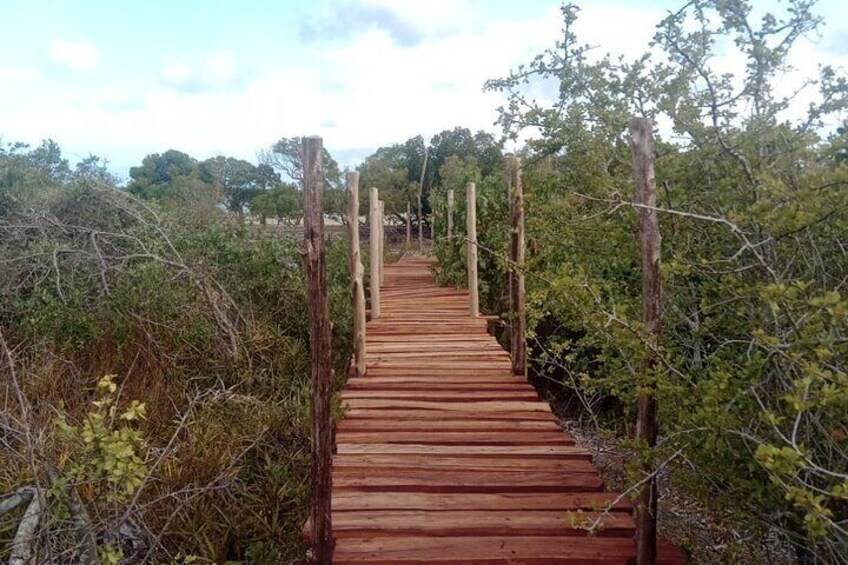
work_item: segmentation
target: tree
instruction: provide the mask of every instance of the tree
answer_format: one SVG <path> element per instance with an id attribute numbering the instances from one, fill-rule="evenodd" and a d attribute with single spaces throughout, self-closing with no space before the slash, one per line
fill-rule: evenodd
<path id="1" fill-rule="evenodd" d="M 301 153 L 302 137 L 297 137 L 282 138 L 270 147 L 259 152 L 260 164 L 268 166 L 282 173 L 301 187 L 303 183 L 303 161 Z M 324 196 L 324 205 L 325 213 L 343 220 L 345 216 L 346 202 L 346 187 L 343 177 L 343 173 L 338 164 L 326 148 L 323 148 L 323 166 L 325 187 Z"/>
<path id="2" fill-rule="evenodd" d="M 430 163 L 432 167 L 430 174 L 432 186 L 444 186 L 441 170 L 442 165 L 452 156 L 460 158 L 470 158 L 477 162 L 483 175 L 487 176 L 501 166 L 502 154 L 502 146 L 496 142 L 492 135 L 482 130 L 473 135 L 469 129 L 461 127 L 457 127 L 452 130 L 445 130 L 435 135 L 430 141 Z M 455 185 L 449 188 L 460 188 Z"/>
<path id="3" fill-rule="evenodd" d="M 256 196 L 269 187 L 275 185 L 280 182 L 280 178 L 271 167 L 264 165 L 257 167 L 246 161 L 230 157 L 218 156 L 199 163 L 199 178 L 203 181 L 218 186 L 224 198 L 225 205 L 230 211 L 243 214 L 245 206 Z"/>
<path id="4" fill-rule="evenodd" d="M 302 216 L 302 199 L 298 187 L 292 183 L 281 183 L 276 187 L 261 193 L 250 201 L 249 206 L 251 214 L 260 218 L 260 223 L 265 224 L 268 217 L 276 218 L 279 223 L 297 223 Z"/>
<path id="5" fill-rule="evenodd" d="M 131 167 L 130 172 L 131 181 L 126 188 L 130 193 L 143 198 L 158 198 L 176 178 L 198 175 L 198 161 L 186 154 L 173 149 L 161 154 L 156 153 L 146 156 L 139 167 Z"/>
<path id="6" fill-rule="evenodd" d="M 386 202 L 386 214 L 397 214 L 400 220 L 406 212 L 407 203 L 412 201 L 414 194 L 417 194 L 417 182 L 410 180 L 406 153 L 403 145 L 394 145 L 380 148 L 374 153 L 366 158 L 358 168 L 361 175 L 360 184 L 363 188 L 377 187 L 380 191 L 380 198 Z M 368 208 L 368 197 L 360 199 L 360 213 L 366 215 Z"/>
<path id="7" fill-rule="evenodd" d="M 786 71 L 785 61 L 794 44 L 821 24 L 806 0 L 791 0 L 780 12 L 754 16 L 751 3 L 741 0 L 694 0 L 658 23 L 651 51 L 635 58 L 590 57 L 576 35 L 578 7 L 563 5 L 563 37 L 556 45 L 505 77 L 489 81 L 486 88 L 507 94 L 498 121 L 506 138 L 517 140 L 528 136 L 528 235 L 536 277 L 528 277 L 536 327 L 531 331 L 546 363 L 536 369 L 562 381 L 591 409 L 616 401 L 617 414 L 592 414 L 600 420 L 629 414 L 643 381 L 632 370 L 647 353 L 641 327 L 627 125 L 634 114 L 670 124 L 657 132 L 657 178 L 661 187 L 664 275 L 668 281 L 660 366 L 655 375 L 666 441 L 659 450 L 639 452 L 655 463 L 678 453 L 687 463 L 673 469 L 682 484 L 745 515 L 748 526 L 778 527 L 797 548 L 800 561 L 838 562 L 848 549 L 844 496 L 848 475 L 848 449 L 845 316 L 844 282 L 848 276 L 848 256 L 845 252 L 848 171 L 843 164 L 844 130 L 823 141 L 825 120 L 848 110 L 848 82 L 842 72 L 826 67 L 799 88 L 816 101 L 805 108 L 797 107 L 797 93 L 782 95 L 776 87 Z M 527 97 L 527 83 L 552 82 L 560 88 L 551 104 Z M 718 60 L 719 46 L 724 56 L 745 60 L 745 68 L 735 76 L 725 74 Z M 482 272 L 495 289 L 504 273 L 496 267 Z"/>

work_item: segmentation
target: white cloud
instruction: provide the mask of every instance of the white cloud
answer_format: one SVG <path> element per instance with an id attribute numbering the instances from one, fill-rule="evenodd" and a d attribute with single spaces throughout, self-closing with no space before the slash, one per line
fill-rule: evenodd
<path id="1" fill-rule="evenodd" d="M 187 92 L 207 92 L 232 88 L 238 81 L 238 75 L 233 54 L 227 51 L 220 50 L 210 52 L 198 60 L 188 63 L 183 60 L 172 60 L 165 63 L 162 68 L 162 78 L 165 85 L 174 89 Z"/>
<path id="2" fill-rule="evenodd" d="M 470 2 L 446 2 L 447 17 L 440 9 L 430 10 L 417 1 L 367 0 L 372 4 L 390 7 L 405 20 L 419 20 L 427 31 L 424 40 L 401 46 L 383 29 L 367 26 L 343 41 L 314 42 L 290 56 L 250 62 L 256 73 L 249 77 L 239 59 L 230 51 L 214 49 L 194 57 L 176 58 L 162 63 L 158 76 L 137 76 L 129 83 L 117 81 L 97 86 L 81 83 L 63 87 L 62 97 L 53 97 L 47 77 L 21 88 L 0 90 L 0 120 L 5 138 L 33 142 L 51 136 L 71 152 L 94 152 L 111 158 L 123 168 L 138 163 L 148 153 L 177 148 L 201 159 L 220 153 L 253 160 L 257 151 L 284 136 L 320 134 L 330 151 L 347 155 L 362 153 L 421 134 L 426 138 L 444 129 L 459 125 L 496 132 L 497 107 L 504 102 L 501 94 L 481 91 L 485 80 L 504 75 L 561 39 L 561 17 L 556 6 L 537 18 L 499 19 L 475 17 L 483 8 Z M 592 5 L 581 11 L 576 30 L 581 41 L 633 58 L 644 51 L 662 14 L 658 9 Z M 832 62 L 848 68 L 848 55 L 824 54 L 818 45 L 803 41 L 798 56 L 790 62 L 809 72 L 817 62 Z M 461 24 L 453 34 L 434 31 L 448 29 L 454 21 Z M 97 67 L 95 51 L 86 68 Z M 738 66 L 738 61 L 727 60 L 721 64 Z M 533 91 L 541 98 L 546 90 Z"/>
<path id="3" fill-rule="evenodd" d="M 54 40 L 49 46 L 49 54 L 53 60 L 64 65 L 77 72 L 90 72 L 96 70 L 99 65 L 100 59 L 99 52 L 93 43 L 87 40 L 70 41 L 62 40 Z"/>

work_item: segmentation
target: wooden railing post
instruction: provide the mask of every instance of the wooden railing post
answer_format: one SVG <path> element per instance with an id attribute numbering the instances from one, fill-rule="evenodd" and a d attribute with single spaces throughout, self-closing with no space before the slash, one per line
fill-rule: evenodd
<path id="1" fill-rule="evenodd" d="M 411 202 L 407 202 L 406 219 L 406 250 L 407 252 L 411 251 Z"/>
<path id="2" fill-rule="evenodd" d="M 468 250 L 467 256 L 468 260 L 467 269 L 468 276 L 469 302 L 470 315 L 473 317 L 479 316 L 478 275 L 478 258 L 476 220 L 476 187 L 475 183 L 468 183 L 466 192 L 467 194 L 467 228 Z"/>
<path id="3" fill-rule="evenodd" d="M 385 202 L 381 200 L 379 202 L 379 227 L 380 239 L 379 237 L 380 244 L 379 248 L 380 270 L 380 285 L 384 284 L 384 277 L 385 257 L 384 253 L 385 243 Z"/>
<path id="4" fill-rule="evenodd" d="M 424 153 L 424 159 L 421 174 L 418 193 L 418 229 L 419 249 L 419 253 L 423 253 L 423 187 L 428 159 L 429 153 L 429 148 L 425 146 Z"/>
<path id="5" fill-rule="evenodd" d="M 356 376 L 364 376 L 366 369 L 366 327 L 365 298 L 363 282 L 364 270 L 361 259 L 359 235 L 359 172 L 348 172 L 347 176 L 348 194 L 348 217 L 351 279 L 352 283 L 354 355 Z"/>
<path id="6" fill-rule="evenodd" d="M 454 190 L 450 188 L 447 192 L 447 237 L 449 244 L 452 240 L 453 234 L 453 218 L 454 196 Z"/>
<path id="7" fill-rule="evenodd" d="M 509 244 L 509 290 L 510 298 L 511 346 L 512 368 L 515 375 L 526 376 L 526 340 L 525 287 L 524 272 L 525 250 L 524 217 L 523 191 L 520 158 L 510 155 L 506 157 L 506 166 L 509 202 L 510 231 Z"/>
<path id="8" fill-rule="evenodd" d="M 661 239 L 656 208 L 656 191 L 653 148 L 652 123 L 649 118 L 633 118 L 631 125 L 633 175 L 635 187 L 635 202 L 640 205 L 637 211 L 641 244 L 641 258 L 644 326 L 650 350 L 642 367 L 642 381 L 637 403 L 636 438 L 652 449 L 656 444 L 658 429 L 656 399 L 655 395 L 656 383 L 652 374 L 657 362 L 656 353 L 661 325 L 661 280 L 660 265 Z M 657 552 L 656 546 L 657 490 L 656 478 L 654 474 L 641 488 L 636 504 L 637 565 L 655 565 Z M 646 464 L 644 470 L 647 475 L 655 473 L 650 464 Z"/>
<path id="9" fill-rule="evenodd" d="M 312 544 L 315 562 L 321 565 L 329 565 L 332 559 L 333 545 L 331 514 L 331 471 L 332 447 L 331 397 L 332 391 L 331 356 L 331 337 L 326 278 L 323 208 L 322 138 L 318 137 L 303 138 L 304 202 L 304 228 L 306 271 L 309 302 L 310 324 L 312 435 L 312 465 L 311 469 L 312 501 L 311 515 L 312 529 Z"/>
<path id="10" fill-rule="evenodd" d="M 370 282 L 371 312 L 371 319 L 374 320 L 378 319 L 380 315 L 380 246 L 379 215 L 378 189 L 373 187 L 370 190 L 369 213 Z"/>

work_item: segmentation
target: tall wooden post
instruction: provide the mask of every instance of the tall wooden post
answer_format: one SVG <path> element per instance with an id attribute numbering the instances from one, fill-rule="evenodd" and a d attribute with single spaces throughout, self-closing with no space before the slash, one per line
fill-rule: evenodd
<path id="1" fill-rule="evenodd" d="M 658 431 L 657 406 L 655 394 L 656 384 L 652 375 L 657 362 L 655 351 L 659 341 L 662 314 L 661 307 L 661 239 L 656 208 L 656 191 L 651 120 L 646 118 L 634 118 L 631 123 L 631 137 L 635 202 L 643 206 L 637 209 L 641 246 L 641 258 L 644 325 L 647 339 L 651 348 L 642 367 L 642 381 L 637 403 L 636 438 L 651 448 L 655 447 Z M 655 565 L 657 553 L 656 544 L 657 492 L 656 478 L 652 477 L 640 490 L 636 505 L 637 545 L 637 565 Z M 654 472 L 649 464 L 643 469 L 647 475 Z"/>
<path id="2" fill-rule="evenodd" d="M 304 230 L 306 270 L 309 301 L 312 405 L 312 465 L 311 472 L 312 494 L 312 545 L 316 564 L 329 565 L 332 559 L 333 545 L 331 514 L 331 472 L 332 446 L 331 399 L 332 390 L 331 357 L 331 336 L 326 279 L 323 209 L 323 196 L 322 141 L 321 137 L 308 137 L 303 139 L 304 195 Z"/>
<path id="3" fill-rule="evenodd" d="M 509 201 L 510 232 L 509 245 L 509 286 L 510 302 L 512 370 L 515 375 L 526 376 L 526 343 L 525 284 L 524 275 L 525 247 L 523 191 L 520 158 L 510 155 L 506 159 L 506 167 Z"/>
<path id="4" fill-rule="evenodd" d="M 447 192 L 447 236 L 449 243 L 452 242 L 453 232 L 453 218 L 454 196 L 454 190 L 450 188 Z"/>
<path id="5" fill-rule="evenodd" d="M 423 187 L 428 159 L 429 153 L 429 148 L 425 146 L 424 153 L 424 158 L 419 185 L 418 198 L 418 229 L 419 249 L 419 253 L 423 253 Z"/>
<path id="6" fill-rule="evenodd" d="M 363 282 L 364 270 L 361 259 L 359 235 L 359 172 L 348 172 L 347 176 L 348 194 L 348 215 L 351 281 L 352 281 L 354 353 L 356 375 L 361 377 L 366 373 L 366 327 L 365 298 Z"/>
<path id="7" fill-rule="evenodd" d="M 384 253 L 385 241 L 385 202 L 381 200 L 379 202 L 379 230 L 380 236 L 379 240 L 380 244 L 379 248 L 380 278 L 380 285 L 384 284 L 384 277 L 385 257 Z"/>
<path id="8" fill-rule="evenodd" d="M 370 190 L 369 215 L 370 278 L 371 316 L 372 321 L 378 319 L 380 315 L 380 242 L 379 219 L 378 189 L 373 187 Z"/>
<path id="9" fill-rule="evenodd" d="M 473 318 L 479 316 L 478 275 L 478 258 L 476 220 L 476 187 L 475 183 L 468 183 L 466 192 L 467 194 L 467 228 L 468 250 L 467 256 L 468 262 L 467 267 L 469 295 L 470 300 L 469 305 L 470 314 Z"/>
<path id="10" fill-rule="evenodd" d="M 406 221 L 406 250 L 407 252 L 411 251 L 411 202 L 407 202 Z"/>

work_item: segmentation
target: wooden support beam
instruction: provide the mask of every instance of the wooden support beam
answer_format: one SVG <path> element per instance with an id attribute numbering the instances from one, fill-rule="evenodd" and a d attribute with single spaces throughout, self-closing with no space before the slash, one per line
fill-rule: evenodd
<path id="1" fill-rule="evenodd" d="M 429 155 L 429 148 L 425 146 L 424 153 L 424 158 L 419 185 L 418 198 L 418 229 L 419 249 L 419 253 L 423 253 L 423 186 L 425 178 L 425 174 Z"/>
<path id="2" fill-rule="evenodd" d="M 450 188 L 447 192 L 447 236 L 449 243 L 452 242 L 453 232 L 453 219 L 454 197 L 454 190 Z"/>
<path id="3" fill-rule="evenodd" d="M 411 202 L 407 202 L 406 221 L 406 250 L 407 252 L 411 251 Z"/>
<path id="4" fill-rule="evenodd" d="M 385 202 L 381 200 L 379 202 L 379 243 L 380 241 L 379 250 L 380 276 L 380 285 L 384 285 L 385 257 Z"/>
<path id="5" fill-rule="evenodd" d="M 361 259 L 359 232 L 359 172 L 348 172 L 347 176 L 348 194 L 348 213 L 350 264 L 352 287 L 354 355 L 356 376 L 364 376 L 366 369 L 366 308 L 363 282 L 364 270 Z"/>
<path id="6" fill-rule="evenodd" d="M 321 565 L 329 565 L 332 559 L 333 545 L 331 514 L 331 499 L 332 485 L 331 466 L 333 445 L 332 440 L 331 400 L 332 390 L 331 337 L 326 278 L 323 207 L 323 190 L 324 180 L 322 164 L 323 143 L 321 137 L 308 137 L 303 139 L 302 149 L 304 172 L 304 231 L 306 270 L 309 301 L 312 405 L 312 466 L 311 470 L 312 500 L 311 516 L 312 526 L 312 545 L 315 562 Z"/>
<path id="7" fill-rule="evenodd" d="M 637 403 L 636 438 L 652 449 L 656 444 L 658 428 L 654 373 L 657 361 L 655 352 L 659 342 L 662 315 L 661 306 L 661 278 L 660 267 L 661 237 L 656 209 L 656 191 L 652 129 L 652 121 L 647 118 L 634 118 L 631 123 L 631 134 L 633 173 L 635 188 L 635 202 L 643 206 L 637 210 L 640 236 L 644 327 L 650 350 L 642 367 L 642 381 Z M 655 475 L 641 487 L 636 503 L 637 543 L 637 565 L 655 565 L 657 557 L 657 486 Z M 646 465 L 644 472 L 650 474 L 654 472 L 650 465 Z"/>
<path id="8" fill-rule="evenodd" d="M 520 158 L 509 154 L 506 158 L 506 166 L 509 202 L 510 231 L 509 244 L 509 277 L 511 344 L 510 348 L 513 373 L 517 375 L 526 376 L 526 326 L 524 269 L 525 255 L 524 211 L 523 189 Z"/>
<path id="9" fill-rule="evenodd" d="M 478 256 L 477 241 L 476 218 L 476 187 L 475 183 L 468 183 L 466 192 L 467 194 L 467 229 L 468 249 L 467 258 L 468 262 L 467 267 L 469 295 L 469 311 L 471 316 L 475 317 L 479 316 L 478 273 Z"/>
<path id="10" fill-rule="evenodd" d="M 371 314 L 371 319 L 374 320 L 378 319 L 380 315 L 380 241 L 378 189 L 373 187 L 370 190 L 369 214 L 370 280 Z"/>

